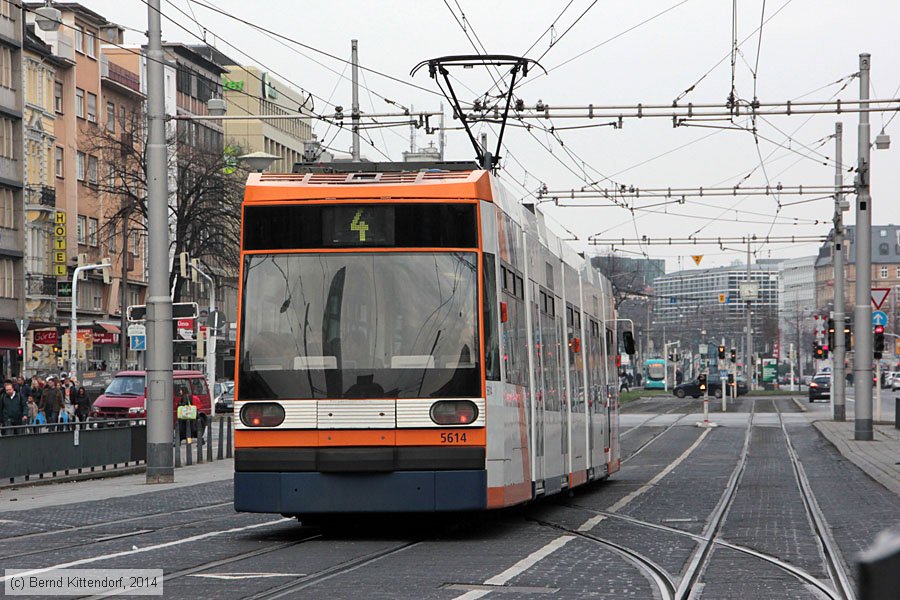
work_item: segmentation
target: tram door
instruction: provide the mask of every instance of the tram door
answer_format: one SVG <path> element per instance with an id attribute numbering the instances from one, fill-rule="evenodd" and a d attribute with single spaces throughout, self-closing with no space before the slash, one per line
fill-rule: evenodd
<path id="1" fill-rule="evenodd" d="M 542 375 L 545 369 L 542 353 L 542 342 L 540 312 L 538 303 L 534 299 L 540 298 L 538 287 L 532 283 L 532 305 L 529 307 L 532 315 L 533 344 L 531 351 L 533 355 L 534 381 L 533 396 L 535 408 L 534 433 L 535 461 L 534 468 L 534 478 L 539 488 L 543 487 L 543 480 L 545 475 L 544 460 L 545 395 L 545 386 Z"/>

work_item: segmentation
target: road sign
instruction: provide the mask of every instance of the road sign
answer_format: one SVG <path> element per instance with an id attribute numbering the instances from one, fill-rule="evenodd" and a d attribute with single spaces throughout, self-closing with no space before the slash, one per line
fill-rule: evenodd
<path id="1" fill-rule="evenodd" d="M 142 335 L 129 336 L 130 345 L 130 349 L 134 351 L 146 351 L 146 336 Z"/>
<path id="2" fill-rule="evenodd" d="M 871 288 L 871 300 L 873 305 L 875 309 L 880 309 L 886 300 L 892 288 Z"/>
<path id="3" fill-rule="evenodd" d="M 696 265 L 699 266 L 703 258 L 703 255 L 692 255 L 692 258 Z"/>
<path id="4" fill-rule="evenodd" d="M 129 337 L 146 336 L 146 326 L 142 324 L 130 324 L 127 328 L 127 333 Z"/>
<path id="5" fill-rule="evenodd" d="M 872 325 L 875 326 L 879 325 L 886 326 L 888 322 L 888 315 L 883 311 L 877 310 L 872 312 Z"/>
<path id="6" fill-rule="evenodd" d="M 57 296 L 60 298 L 71 298 L 72 294 L 72 281 L 57 281 Z"/>

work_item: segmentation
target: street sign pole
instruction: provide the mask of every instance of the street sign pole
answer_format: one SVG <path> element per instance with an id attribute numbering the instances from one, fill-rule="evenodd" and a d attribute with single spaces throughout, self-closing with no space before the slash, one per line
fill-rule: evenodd
<path id="1" fill-rule="evenodd" d="M 844 366 L 845 354 L 844 324 L 845 310 L 844 257 L 843 241 L 844 237 L 843 215 L 844 205 L 843 194 L 839 191 L 843 185 L 842 142 L 843 125 L 839 121 L 835 126 L 836 149 L 835 154 L 835 191 L 833 257 L 834 279 L 834 312 L 833 321 L 835 325 L 833 356 L 832 382 L 831 393 L 833 417 L 834 421 L 843 422 L 846 418 L 846 382 Z"/>

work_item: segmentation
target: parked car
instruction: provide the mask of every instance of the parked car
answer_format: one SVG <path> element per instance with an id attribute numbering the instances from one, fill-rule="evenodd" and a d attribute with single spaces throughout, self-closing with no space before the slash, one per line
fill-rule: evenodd
<path id="1" fill-rule="evenodd" d="M 217 414 L 224 413 L 232 413 L 234 410 L 234 387 L 233 385 L 224 391 L 216 398 L 215 407 L 215 411 Z"/>
<path id="2" fill-rule="evenodd" d="M 809 402 L 813 402 L 818 399 L 830 399 L 830 394 L 831 378 L 829 374 L 818 374 L 814 376 L 809 384 Z"/>
<path id="3" fill-rule="evenodd" d="M 91 419 L 146 419 L 146 371 L 120 371 L 111 381 L 102 395 L 93 403 L 90 415 Z M 192 401 L 198 408 L 198 413 L 205 418 L 211 414 L 212 402 L 204 374 L 199 371 L 187 371 L 175 370 L 173 374 L 173 421 L 182 387 L 187 387 L 192 397 Z"/>
<path id="4" fill-rule="evenodd" d="M 900 371 L 895 371 L 890 373 L 886 381 L 888 387 L 893 391 L 900 390 Z"/>
<path id="5" fill-rule="evenodd" d="M 218 381 L 215 383 L 213 396 L 217 399 L 225 392 L 233 388 L 234 386 L 234 381 L 228 380 L 224 380 L 222 381 Z"/>

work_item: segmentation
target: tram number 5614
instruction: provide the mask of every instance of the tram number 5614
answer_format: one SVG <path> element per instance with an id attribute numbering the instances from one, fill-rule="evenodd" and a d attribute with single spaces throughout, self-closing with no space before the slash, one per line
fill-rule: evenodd
<path id="1" fill-rule="evenodd" d="M 466 432 L 442 432 L 440 435 L 441 443 L 446 444 L 463 443 L 467 441 Z"/>

